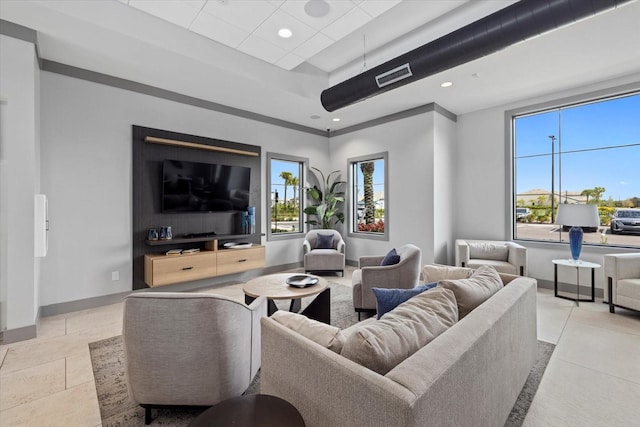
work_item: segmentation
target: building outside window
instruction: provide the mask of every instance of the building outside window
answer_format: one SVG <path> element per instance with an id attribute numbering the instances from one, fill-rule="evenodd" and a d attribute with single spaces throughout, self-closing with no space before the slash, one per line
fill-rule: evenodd
<path id="1" fill-rule="evenodd" d="M 584 230 L 584 244 L 640 247 L 640 93 L 636 93 L 560 107 L 512 117 L 514 182 L 513 230 L 515 239 L 562 242 L 568 242 L 568 228 L 554 224 L 559 204 L 595 204 L 598 208 L 601 226 Z"/>
<path id="2" fill-rule="evenodd" d="M 387 152 L 348 159 L 350 191 L 350 233 L 359 237 L 366 237 L 388 239 L 387 182 L 388 173 L 387 168 Z"/>
<path id="3" fill-rule="evenodd" d="M 267 176 L 269 192 L 267 202 L 267 208 L 269 225 L 267 236 L 270 241 L 284 238 L 299 237 L 304 231 L 303 213 L 305 196 L 303 191 L 304 183 L 304 172 L 307 168 L 308 159 L 283 154 L 267 153 L 267 161 L 268 167 Z"/>

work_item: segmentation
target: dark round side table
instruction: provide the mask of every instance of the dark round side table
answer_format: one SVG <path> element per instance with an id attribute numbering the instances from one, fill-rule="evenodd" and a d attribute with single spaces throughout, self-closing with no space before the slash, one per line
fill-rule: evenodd
<path id="1" fill-rule="evenodd" d="M 229 426 L 248 427 L 304 427 L 305 423 L 301 415 L 295 407 L 283 399 L 274 396 L 257 394 L 236 397 L 225 400 L 213 406 L 202 413 L 190 423 L 188 427 L 225 427 Z"/>

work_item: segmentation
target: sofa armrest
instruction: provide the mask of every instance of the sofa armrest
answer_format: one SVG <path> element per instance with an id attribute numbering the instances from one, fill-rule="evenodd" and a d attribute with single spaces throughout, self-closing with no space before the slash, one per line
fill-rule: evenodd
<path id="1" fill-rule="evenodd" d="M 401 263 L 385 266 L 370 266 L 362 268 L 362 277 L 363 291 L 365 288 L 370 289 L 373 287 L 400 288 L 412 288 L 417 284 L 412 282 L 406 281 L 406 283 L 402 283 L 402 274 L 405 268 Z"/>
<path id="2" fill-rule="evenodd" d="M 509 249 L 508 262 L 516 266 L 517 273 L 523 276 L 527 276 L 527 249 L 523 246 L 514 242 L 506 242 L 506 245 Z"/>
<path id="3" fill-rule="evenodd" d="M 267 316 L 267 298 L 263 296 L 257 298 L 248 305 L 248 308 L 251 312 L 251 352 L 250 381 L 252 380 L 260 368 L 261 364 L 261 336 L 260 323 L 262 318 Z"/>
<path id="4" fill-rule="evenodd" d="M 611 277 L 617 280 L 636 278 L 640 278 L 640 254 L 611 254 L 609 255 L 604 255 L 604 269 L 605 277 Z"/>
<path id="5" fill-rule="evenodd" d="M 309 241 L 305 239 L 303 243 L 303 254 L 306 254 L 310 252 L 311 250 L 312 249 Z"/>
<path id="6" fill-rule="evenodd" d="M 275 395 L 291 403 L 302 414 L 306 427 L 347 426 L 369 426 L 374 419 L 376 426 L 398 427 L 411 425 L 411 404 L 415 399 L 415 395 L 400 385 L 304 337 L 269 318 L 264 318 L 262 322 L 262 346 L 261 393 Z"/>
<path id="7" fill-rule="evenodd" d="M 604 260 L 603 265 L 605 280 L 605 285 L 604 296 L 606 300 L 613 304 L 617 303 L 617 284 L 618 280 L 640 278 L 640 254 L 636 253 L 628 254 L 610 254 L 604 255 Z M 609 281 L 611 284 L 611 295 L 609 295 Z"/>
<path id="8" fill-rule="evenodd" d="M 455 242 L 455 265 L 459 267 L 467 267 L 469 263 L 469 247 L 466 241 L 458 238 Z"/>
<path id="9" fill-rule="evenodd" d="M 344 254 L 345 252 L 345 243 L 343 239 L 340 239 L 338 243 L 337 242 L 336 250 L 341 253 Z"/>
<path id="10" fill-rule="evenodd" d="M 384 258 L 384 256 L 361 256 L 359 259 L 359 268 L 361 268 L 367 266 L 380 266 L 380 264 Z"/>

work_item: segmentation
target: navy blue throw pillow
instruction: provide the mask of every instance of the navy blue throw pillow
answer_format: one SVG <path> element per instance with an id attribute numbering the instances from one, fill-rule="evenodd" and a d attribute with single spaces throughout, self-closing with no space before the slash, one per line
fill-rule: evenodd
<path id="1" fill-rule="evenodd" d="M 377 319 L 379 319 L 386 313 L 392 310 L 399 305 L 412 297 L 436 286 L 437 282 L 429 283 L 422 284 L 410 289 L 372 288 L 377 301 Z"/>
<path id="2" fill-rule="evenodd" d="M 400 261 L 400 256 L 399 256 L 394 248 L 386 254 L 380 264 L 382 266 L 394 265 L 399 263 Z"/>
<path id="3" fill-rule="evenodd" d="M 316 245 L 316 249 L 332 249 L 333 247 L 333 235 L 331 234 L 323 234 L 319 233 L 317 234 Z"/>

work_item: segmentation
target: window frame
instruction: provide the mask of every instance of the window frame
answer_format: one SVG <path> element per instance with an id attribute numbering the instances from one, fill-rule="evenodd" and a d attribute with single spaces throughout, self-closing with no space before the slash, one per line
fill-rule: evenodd
<path id="1" fill-rule="evenodd" d="M 558 99 L 505 111 L 505 162 L 507 166 L 505 176 L 505 198 L 508 202 L 505 207 L 506 228 L 505 233 L 511 240 L 529 245 L 569 245 L 567 232 L 566 241 L 554 240 L 541 240 L 515 237 L 517 224 L 515 211 L 517 207 L 516 168 L 514 155 L 515 151 L 515 119 L 519 117 L 544 113 L 555 109 L 559 110 L 594 103 L 640 94 L 640 86 L 637 82 L 616 87 Z M 639 249 L 640 245 L 630 245 L 607 243 L 584 242 L 583 245 L 592 248 L 601 249 L 614 248 Z"/>
<path id="2" fill-rule="evenodd" d="M 309 162 L 309 158 L 271 152 L 267 152 L 266 158 L 267 162 L 266 168 L 267 186 L 266 198 L 267 214 L 267 241 L 275 241 L 293 239 L 298 239 L 304 237 L 306 233 L 306 226 L 304 218 L 304 210 L 306 203 L 306 198 L 303 193 L 304 192 Z M 295 232 L 279 233 L 273 233 L 271 226 L 272 222 L 271 203 L 271 189 L 272 185 L 271 176 L 271 168 L 272 160 L 277 160 L 298 163 L 300 176 L 299 177 L 298 196 L 300 205 L 299 218 L 299 230 Z"/>
<path id="3" fill-rule="evenodd" d="M 347 223 L 348 236 L 352 238 L 359 238 L 383 241 L 389 241 L 389 205 L 389 170 L 388 151 L 348 158 L 347 161 L 348 186 L 346 204 L 348 225 Z M 356 220 L 357 210 L 354 206 L 356 196 L 353 191 L 354 181 L 353 164 L 360 163 L 367 161 L 374 161 L 376 160 L 383 160 L 384 164 L 384 219 L 384 233 L 377 233 L 365 232 L 354 230 L 355 220 Z"/>

